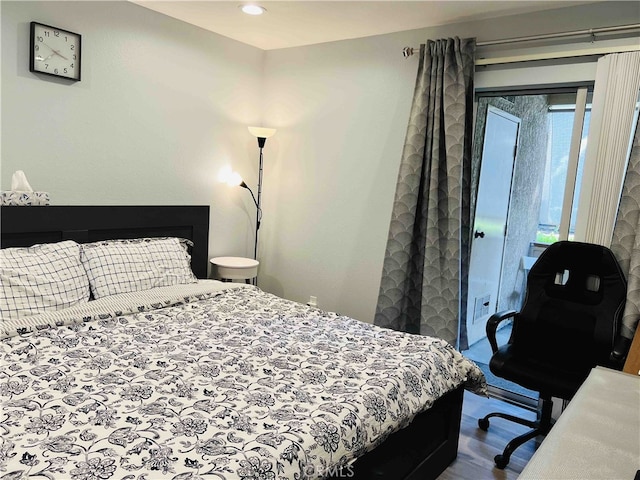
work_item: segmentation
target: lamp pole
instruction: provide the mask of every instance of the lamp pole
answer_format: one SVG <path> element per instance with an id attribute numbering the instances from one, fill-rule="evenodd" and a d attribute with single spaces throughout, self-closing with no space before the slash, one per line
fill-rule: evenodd
<path id="1" fill-rule="evenodd" d="M 266 137 L 258 137 L 259 153 L 259 173 L 258 182 L 257 199 L 256 206 L 257 204 L 256 221 L 256 228 L 254 248 L 254 259 L 258 260 L 257 259 L 258 232 L 260 227 L 261 213 L 261 193 L 262 189 L 263 167 L 263 149 L 266 141 Z"/>
<path id="2" fill-rule="evenodd" d="M 257 138 L 259 149 L 259 172 L 257 190 L 257 200 L 249 188 L 257 208 L 256 219 L 256 225 L 254 249 L 254 259 L 257 260 L 257 255 L 258 237 L 262 214 L 261 205 L 262 184 L 263 178 L 263 149 L 268 138 L 275 134 L 276 130 L 271 128 L 257 127 L 248 127 L 249 132 Z"/>

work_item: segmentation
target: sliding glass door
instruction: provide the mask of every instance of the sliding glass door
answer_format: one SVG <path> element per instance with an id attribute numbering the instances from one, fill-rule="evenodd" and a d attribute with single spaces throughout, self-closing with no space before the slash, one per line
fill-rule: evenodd
<path id="1" fill-rule="evenodd" d="M 468 348 L 461 342 L 463 352 L 478 363 L 499 395 L 514 396 L 521 402 L 535 404 L 537 394 L 496 378 L 488 370 L 491 351 L 484 333 L 487 318 L 499 310 L 520 309 L 526 290 L 526 276 L 532 263 L 548 245 L 558 240 L 572 238 L 575 226 L 577 205 L 589 127 L 591 93 L 587 87 L 580 88 L 547 90 L 534 93 L 496 92 L 478 95 L 474 148 L 474 155 L 480 166 L 478 192 L 475 208 L 474 236 L 472 242 L 466 327 Z M 497 333 L 503 344 L 508 340 L 511 326 L 507 324 Z M 487 250 L 491 251 L 491 266 L 487 267 Z M 488 178 L 490 186 L 485 189 L 483 180 Z M 484 262 L 474 262 L 473 258 L 480 258 Z"/>

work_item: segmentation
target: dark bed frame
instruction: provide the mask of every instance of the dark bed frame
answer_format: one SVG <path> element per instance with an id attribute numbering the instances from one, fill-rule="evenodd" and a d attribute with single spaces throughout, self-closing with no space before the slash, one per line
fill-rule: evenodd
<path id="1" fill-rule="evenodd" d="M 2 206 L 0 210 L 1 247 L 30 246 L 39 243 L 50 243 L 68 240 L 84 243 L 110 239 L 171 236 L 189 239 L 195 243 L 192 252 L 192 268 L 197 278 L 207 278 L 208 267 L 209 206 L 40 206 L 28 207 Z M 457 453 L 464 388 L 460 387 L 440 398 L 429 410 L 419 414 L 409 426 L 395 433 L 375 449 L 357 460 L 354 464 L 339 471 L 329 472 L 332 479 L 347 478 L 363 480 L 435 480 L 456 457 Z"/>
<path id="2" fill-rule="evenodd" d="M 208 263 L 209 206 L 35 206 L 31 207 L 15 206 L 2 206 L 0 212 L 1 248 L 28 246 L 40 243 L 51 243 L 66 240 L 73 240 L 79 243 L 85 243 L 104 240 L 170 236 L 191 240 L 194 244 L 191 254 L 192 269 L 197 278 L 207 278 Z"/>

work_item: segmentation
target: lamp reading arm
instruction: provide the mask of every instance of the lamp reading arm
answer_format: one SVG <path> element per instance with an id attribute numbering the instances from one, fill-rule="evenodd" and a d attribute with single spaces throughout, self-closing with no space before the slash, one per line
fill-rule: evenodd
<path id="1" fill-rule="evenodd" d="M 242 181 L 239 186 L 248 190 L 250 193 L 257 209 L 257 217 L 256 226 L 258 230 L 259 228 L 262 215 L 262 211 L 253 192 L 249 186 L 243 181 Z"/>

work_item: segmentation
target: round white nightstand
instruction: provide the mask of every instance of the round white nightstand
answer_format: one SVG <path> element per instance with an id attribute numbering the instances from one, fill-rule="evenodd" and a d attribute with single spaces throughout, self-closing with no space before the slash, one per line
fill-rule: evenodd
<path id="1" fill-rule="evenodd" d="M 216 257 L 209 260 L 214 267 L 214 276 L 221 279 L 222 281 L 243 280 L 247 283 L 251 283 L 250 280 L 256 277 L 259 263 L 257 260 L 241 257 Z"/>

